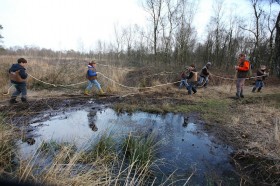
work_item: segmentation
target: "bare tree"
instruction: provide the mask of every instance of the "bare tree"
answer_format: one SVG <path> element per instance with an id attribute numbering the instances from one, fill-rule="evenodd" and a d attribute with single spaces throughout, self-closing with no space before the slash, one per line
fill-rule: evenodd
<path id="1" fill-rule="evenodd" d="M 214 34 L 214 42 L 215 46 L 214 51 L 215 56 L 214 63 L 217 62 L 220 67 L 222 64 L 223 59 L 220 55 L 222 54 L 220 48 L 221 50 L 222 43 L 223 43 L 222 39 L 223 33 L 222 33 L 224 29 L 224 25 L 222 20 L 223 14 L 223 1 L 221 0 L 216 0 L 214 6 L 213 5 L 214 12 L 214 16 L 212 19 L 213 26 L 215 27 Z"/>
<path id="2" fill-rule="evenodd" d="M 276 23 L 276 30 L 275 45 L 275 50 L 274 54 L 276 71 L 279 77 L 280 77 L 280 11 L 279 11 Z"/>
<path id="3" fill-rule="evenodd" d="M 254 28 L 250 29 L 251 28 L 240 27 L 243 29 L 248 31 L 254 35 L 254 47 L 252 52 L 253 52 L 251 56 L 251 60 L 255 65 L 259 65 L 260 61 L 260 52 L 259 52 L 261 37 L 261 31 L 264 30 L 261 23 L 263 23 L 264 15 L 264 11 L 260 6 L 259 4 L 260 0 L 251 0 L 252 5 L 255 19 Z"/>
<path id="4" fill-rule="evenodd" d="M 4 42 L 2 40 L 3 37 L 0 33 L 0 43 Z M 1 26 L 0 24 L 0 30 L 4 29 L 3 28 L 2 24 Z M 2 45 L 0 45 L 0 48 L 2 48 Z"/>
<path id="5" fill-rule="evenodd" d="M 270 8 L 267 18 L 267 25 L 269 32 L 269 57 L 268 64 L 272 70 L 273 73 L 273 62 L 274 48 L 273 43 L 274 45 L 274 34 L 276 27 L 276 21 L 272 15 L 271 9 L 272 3 L 271 1 L 270 4 Z"/>
<path id="6" fill-rule="evenodd" d="M 153 29 L 153 50 L 156 57 L 157 54 L 157 44 L 159 29 L 159 25 L 161 17 L 163 7 L 163 0 L 145 0 L 144 4 L 143 5 L 144 9 L 149 13 L 152 19 Z"/>
<path id="7" fill-rule="evenodd" d="M 196 45 L 196 31 L 192 24 L 193 24 L 193 20 L 195 13 L 197 9 L 198 2 L 192 1 L 194 2 L 185 1 L 181 1 L 182 6 L 180 16 L 177 21 L 180 24 L 176 30 L 177 31 L 175 37 L 175 49 L 174 54 L 176 58 L 179 63 L 189 63 L 194 62 L 192 59 L 193 54 L 195 45 Z"/>
<path id="8" fill-rule="evenodd" d="M 117 55 L 118 60 L 119 59 L 121 55 L 121 54 L 123 51 L 123 36 L 118 29 L 116 23 L 114 26 L 115 41 L 116 41 L 115 51 Z"/>
<path id="9" fill-rule="evenodd" d="M 172 49 L 172 43 L 174 36 L 174 32 L 176 28 L 180 25 L 180 21 L 179 16 L 180 18 L 183 13 L 185 4 L 185 0 L 173 1 L 175 0 L 167 0 L 165 1 L 166 5 L 166 15 L 162 16 L 162 17 L 160 22 L 162 30 L 162 37 L 164 54 L 166 54 L 164 56 L 167 61 L 169 57 L 170 57 Z"/>

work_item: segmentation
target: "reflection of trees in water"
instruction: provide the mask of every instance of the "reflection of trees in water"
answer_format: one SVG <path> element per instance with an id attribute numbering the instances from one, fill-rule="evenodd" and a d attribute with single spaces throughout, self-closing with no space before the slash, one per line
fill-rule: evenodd
<path id="1" fill-rule="evenodd" d="M 172 115 L 167 114 L 165 117 L 166 124 L 165 122 L 164 126 L 164 130 L 165 138 L 172 147 L 172 144 L 174 140 L 174 136 L 176 135 L 175 132 L 174 125 L 171 123 L 175 121 L 174 120 L 175 115 L 172 114 Z"/>
<path id="2" fill-rule="evenodd" d="M 97 131 L 98 129 L 96 125 L 96 115 L 97 111 L 95 110 L 93 110 L 89 112 L 88 115 L 88 120 L 89 126 L 92 131 Z"/>

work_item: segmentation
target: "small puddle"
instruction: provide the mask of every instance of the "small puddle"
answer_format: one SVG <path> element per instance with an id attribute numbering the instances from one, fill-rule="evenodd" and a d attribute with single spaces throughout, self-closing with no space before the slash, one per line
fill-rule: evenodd
<path id="1" fill-rule="evenodd" d="M 162 142 L 158 152 L 158 158 L 163 159 L 168 164 L 159 166 L 164 174 L 168 176 L 172 174 L 177 180 L 184 179 L 183 183 L 194 171 L 193 175 L 188 183 L 193 184 L 209 184 L 208 178 L 216 177 L 229 180 L 234 183 L 239 182 L 238 176 L 234 173 L 234 169 L 230 162 L 229 156 L 233 150 L 227 145 L 220 143 L 212 136 L 203 131 L 203 124 L 199 122 L 195 116 L 187 116 L 180 114 L 176 114 L 170 113 L 163 115 L 152 114 L 143 112 L 137 112 L 130 114 L 126 113 L 118 114 L 112 109 L 104 106 L 97 105 L 92 107 L 58 113 L 54 116 L 45 113 L 43 119 L 35 118 L 31 124 L 36 130 L 32 131 L 35 141 L 34 145 L 30 145 L 20 142 L 20 152 L 25 157 L 29 156 L 35 153 L 37 149 L 43 141 L 48 141 L 52 140 L 60 142 L 64 142 L 75 143 L 78 149 L 85 148 L 89 142 L 98 140 L 101 134 L 113 132 L 118 135 L 128 135 L 129 132 L 141 130 L 142 131 L 151 132 L 155 131 L 159 136 Z M 176 183 L 180 184 L 180 180 Z"/>

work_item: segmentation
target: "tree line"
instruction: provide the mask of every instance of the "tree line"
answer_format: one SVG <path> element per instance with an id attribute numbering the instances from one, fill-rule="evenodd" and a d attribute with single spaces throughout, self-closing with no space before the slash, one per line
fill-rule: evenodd
<path id="1" fill-rule="evenodd" d="M 228 9 L 222 0 L 214 0 L 211 9 L 213 13 L 207 26 L 205 33 L 206 38 L 202 41 L 197 34 L 194 22 L 195 14 L 199 11 L 198 6 L 198 1 L 190 0 L 142 0 L 142 8 L 147 12 L 148 18 L 147 26 L 143 28 L 138 25 L 132 25 L 122 28 L 115 26 L 114 30 L 115 40 L 108 43 L 102 41 L 98 41 L 95 49 L 86 52 L 73 50 L 56 52 L 49 49 L 41 49 L 37 47 L 16 47 L 5 49 L 5 53 L 15 54 L 19 53 L 37 55 L 60 56 L 80 56 L 93 57 L 100 60 L 118 63 L 123 63 L 135 66 L 141 66 L 144 64 L 149 64 L 162 65 L 162 64 L 179 66 L 193 63 L 201 65 L 210 60 L 215 67 L 226 71 L 231 70 L 236 61 L 237 54 L 241 52 L 246 53 L 251 63 L 253 68 L 257 68 L 260 64 L 266 65 L 271 69 L 271 73 L 280 75 L 280 13 L 279 9 L 275 11 L 274 6 L 280 7 L 279 0 L 248 0 L 250 5 L 247 9 L 248 16 L 244 17 L 238 10 L 238 6 Z M 4 28 L 0 24 L 0 29 Z M 0 34 L 0 39 L 4 38 Z"/>

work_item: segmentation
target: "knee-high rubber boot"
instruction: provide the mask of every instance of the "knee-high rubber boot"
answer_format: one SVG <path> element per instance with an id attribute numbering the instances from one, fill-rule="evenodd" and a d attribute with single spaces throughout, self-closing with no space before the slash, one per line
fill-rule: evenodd
<path id="1" fill-rule="evenodd" d="M 105 93 L 102 88 L 99 90 L 99 94 L 101 95 L 105 94 Z"/>
<path id="2" fill-rule="evenodd" d="M 243 91 L 244 90 L 241 90 L 240 95 L 241 98 L 244 98 Z"/>
<path id="3" fill-rule="evenodd" d="M 18 101 L 16 101 L 16 97 L 12 97 L 9 102 L 11 104 L 18 103 Z"/>
<path id="4" fill-rule="evenodd" d="M 85 89 L 84 94 L 85 95 L 89 96 L 90 95 L 89 90 Z"/>
<path id="5" fill-rule="evenodd" d="M 240 91 L 237 91 L 236 94 L 236 98 L 238 98 L 239 100 L 240 96 Z"/>
<path id="6" fill-rule="evenodd" d="M 21 101 L 24 103 L 27 103 L 27 98 L 25 97 L 21 97 Z"/>

